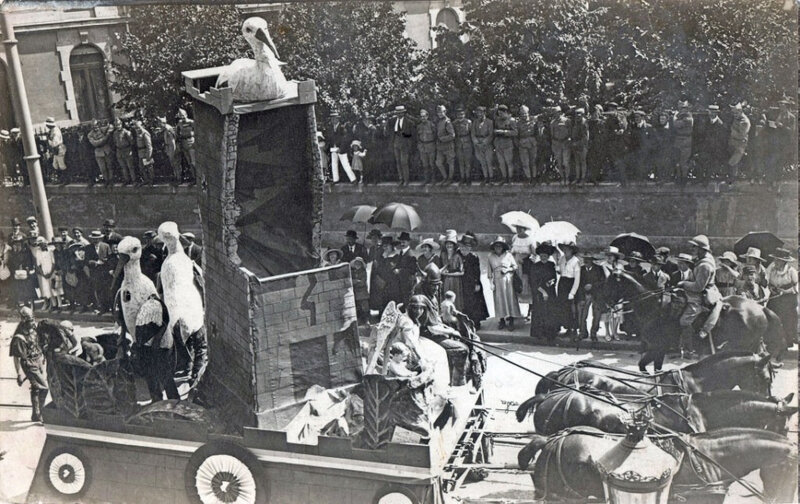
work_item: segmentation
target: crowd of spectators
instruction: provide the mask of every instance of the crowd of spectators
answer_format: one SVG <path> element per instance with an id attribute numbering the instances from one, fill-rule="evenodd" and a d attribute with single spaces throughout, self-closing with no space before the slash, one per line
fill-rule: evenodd
<path id="1" fill-rule="evenodd" d="M 112 219 L 106 219 L 101 228 L 86 232 L 83 228 L 62 226 L 51 242 L 40 235 L 37 218 L 31 216 L 26 219 L 25 228 L 18 218 L 11 219 L 12 232 L 6 237 L 0 230 L 0 302 L 12 306 L 27 306 L 42 311 L 90 312 L 100 314 L 112 311 L 116 294 L 122 281 L 124 262 L 120 261 L 117 247 L 123 236 L 116 232 L 116 222 Z M 144 232 L 142 239 L 143 248 L 141 262 L 142 272 L 155 282 L 166 254 L 164 246 L 157 238 L 155 231 Z M 184 249 L 191 259 L 200 264 L 203 248 L 196 243 L 194 233 L 187 232 L 180 235 Z"/>
<path id="2" fill-rule="evenodd" d="M 317 134 L 326 177 L 332 183 L 370 184 L 393 181 L 405 186 L 412 182 L 467 185 L 476 182 L 500 185 L 521 182 L 531 184 L 558 182 L 564 185 L 609 182 L 620 183 L 653 182 L 702 183 L 714 180 L 731 184 L 744 179 L 754 183 L 775 184 L 794 171 L 797 151 L 795 103 L 786 97 L 773 106 L 760 110 L 741 103 L 722 107 L 712 104 L 702 107 L 685 99 L 676 104 L 676 110 L 624 110 L 615 102 L 591 106 L 586 102 L 575 105 L 550 103 L 533 116 L 525 104 L 514 110 L 501 104 L 491 108 L 477 107 L 470 116 L 462 106 L 457 106 L 451 116 L 445 105 L 438 105 L 433 116 L 423 107 L 414 116 L 401 104 L 390 114 L 375 117 L 367 115 L 352 123 L 345 123 L 335 110 Z"/>
<path id="3" fill-rule="evenodd" d="M 172 126 L 165 117 L 159 117 L 152 126 L 139 119 L 125 120 L 118 118 L 113 121 L 95 121 L 62 130 L 51 116 L 46 119 L 44 128 L 36 132 L 35 139 L 45 183 L 66 185 L 71 183 L 112 185 L 152 185 L 156 183 L 185 184 L 193 185 L 196 179 L 194 141 L 194 124 L 185 109 L 179 109 Z M 0 180 L 5 185 L 29 185 L 20 128 L 10 130 L 0 130 Z"/>

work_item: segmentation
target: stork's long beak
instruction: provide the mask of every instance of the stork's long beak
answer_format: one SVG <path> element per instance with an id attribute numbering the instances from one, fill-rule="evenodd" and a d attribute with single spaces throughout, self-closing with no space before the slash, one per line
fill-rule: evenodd
<path id="1" fill-rule="evenodd" d="M 118 253 L 118 258 L 120 262 L 124 265 L 128 263 L 130 260 L 130 255 L 125 253 Z"/>
<path id="2" fill-rule="evenodd" d="M 256 32 L 255 37 L 259 40 L 266 44 L 273 53 L 275 55 L 276 59 L 280 59 L 277 51 L 269 35 L 266 31 L 262 29 L 258 29 Z"/>

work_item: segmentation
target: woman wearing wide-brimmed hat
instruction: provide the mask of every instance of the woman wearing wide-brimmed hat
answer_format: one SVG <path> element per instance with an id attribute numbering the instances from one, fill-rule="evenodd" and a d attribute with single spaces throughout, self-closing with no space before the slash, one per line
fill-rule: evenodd
<path id="1" fill-rule="evenodd" d="M 443 282 L 442 292 L 452 291 L 456 295 L 455 302 L 455 306 L 459 311 L 463 311 L 464 304 L 463 293 L 463 281 L 464 269 L 463 258 L 458 250 L 458 239 L 456 230 L 446 230 L 444 241 L 444 247 L 440 255 L 441 271 Z"/>
<path id="2" fill-rule="evenodd" d="M 381 239 L 381 244 L 383 252 L 377 263 L 376 280 L 376 286 L 380 292 L 380 302 L 376 309 L 381 313 L 390 301 L 395 301 L 395 303 L 400 303 L 405 302 L 401 293 L 401 286 L 399 264 L 399 255 L 396 249 L 400 242 L 390 235 L 384 235 Z"/>
<path id="3" fill-rule="evenodd" d="M 766 306 L 777 314 L 783 325 L 787 348 L 791 346 L 797 338 L 798 324 L 797 304 L 798 284 L 798 272 L 794 265 L 796 258 L 790 250 L 779 248 L 769 256 L 773 261 L 766 269 L 766 275 L 770 292 L 770 299 Z"/>
<path id="4" fill-rule="evenodd" d="M 441 248 L 439 244 L 431 238 L 426 238 L 415 249 L 422 254 L 417 257 L 418 275 L 419 280 L 424 277 L 423 273 L 428 264 L 436 264 L 440 269 L 442 266 L 440 256 L 437 252 Z"/>
<path id="5" fill-rule="evenodd" d="M 477 246 L 478 242 L 477 238 L 472 232 L 468 231 L 462 236 L 459 242 L 460 245 L 459 250 L 463 258 L 464 266 L 464 275 L 462 279 L 462 284 L 464 299 L 464 305 L 463 312 L 472 320 L 476 327 L 476 329 L 480 329 L 482 321 L 489 318 L 488 310 L 481 280 L 480 261 L 477 255 L 473 252 L 473 248 Z"/>
<path id="6" fill-rule="evenodd" d="M 527 276 L 533 295 L 533 302 L 531 306 L 531 323 L 530 336 L 534 338 L 543 338 L 550 342 L 557 337 L 560 325 L 560 318 L 555 307 L 557 302 L 556 295 L 556 266 L 550 259 L 552 255 L 556 253 L 556 248 L 548 243 L 543 243 L 534 248 L 539 260 L 534 262 L 529 258 L 526 266 Z"/>
<path id="7" fill-rule="evenodd" d="M 510 246 L 503 237 L 498 236 L 491 244 L 492 251 L 488 259 L 488 270 L 487 274 L 493 290 L 495 316 L 499 319 L 498 328 L 502 329 L 508 327 L 510 331 L 514 329 L 514 318 L 521 317 L 517 296 L 515 291 L 513 278 L 518 268 L 517 264 L 510 252 Z"/>

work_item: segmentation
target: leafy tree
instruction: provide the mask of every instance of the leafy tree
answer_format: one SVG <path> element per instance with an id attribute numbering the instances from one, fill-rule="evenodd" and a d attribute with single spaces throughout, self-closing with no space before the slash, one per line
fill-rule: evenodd
<path id="1" fill-rule="evenodd" d="M 404 36 L 405 24 L 404 15 L 394 11 L 389 2 L 327 2 L 323 3 L 295 3 L 287 5 L 281 14 L 279 23 L 272 32 L 280 57 L 288 63 L 284 70 L 288 78 L 300 79 L 314 79 L 318 88 L 318 107 L 323 115 L 335 107 L 348 120 L 364 114 L 380 114 L 399 101 L 407 99 L 414 82 L 414 42 Z"/>
<path id="2" fill-rule="evenodd" d="M 173 112 L 184 103 L 182 71 L 224 65 L 239 57 L 243 57 L 249 49 L 240 32 L 241 20 L 239 10 L 232 6 L 148 5 L 131 7 L 131 15 L 128 31 L 120 35 L 119 42 L 127 61 L 113 64 L 114 81 L 110 87 L 122 97 L 116 106 L 127 111 L 139 110 L 149 117 Z"/>

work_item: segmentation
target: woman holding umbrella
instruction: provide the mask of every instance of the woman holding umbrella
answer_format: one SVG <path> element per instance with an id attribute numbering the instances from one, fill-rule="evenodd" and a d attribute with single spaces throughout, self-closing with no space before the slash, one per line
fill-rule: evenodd
<path id="1" fill-rule="evenodd" d="M 792 264 L 795 260 L 790 250 L 782 248 L 777 248 L 774 254 L 769 255 L 774 261 L 765 269 L 770 292 L 770 298 L 766 306 L 777 314 L 783 325 L 787 348 L 793 344 L 797 334 L 798 315 L 797 310 L 798 278 L 797 270 Z"/>
<path id="2" fill-rule="evenodd" d="M 526 266 L 529 282 L 533 295 L 530 336 L 534 338 L 544 338 L 550 343 L 558 334 L 560 323 L 553 308 L 556 302 L 556 273 L 555 264 L 549 259 L 556 251 L 555 247 L 546 242 L 536 247 L 535 252 L 540 260 L 534 263 L 530 257 Z"/>
<path id="3" fill-rule="evenodd" d="M 443 279 L 443 292 L 451 291 L 456 295 L 455 304 L 457 310 L 463 311 L 464 304 L 462 283 L 464 272 L 463 258 L 458 250 L 458 241 L 457 232 L 451 229 L 446 231 L 444 239 L 444 250 L 442 250 L 440 257 L 440 261 L 442 265 L 441 272 Z"/>
<path id="4" fill-rule="evenodd" d="M 493 291 L 495 315 L 499 320 L 498 328 L 502 329 L 508 326 L 509 330 L 513 330 L 515 317 L 521 317 L 518 300 L 513 285 L 513 278 L 518 266 L 510 252 L 510 247 L 503 237 L 499 236 L 491 245 L 492 252 L 488 259 L 488 276 Z"/>
<path id="5" fill-rule="evenodd" d="M 578 289 L 580 282 L 581 264 L 579 259 L 576 254 L 578 249 L 574 242 L 560 245 L 564 254 L 559 258 L 557 270 L 559 274 L 559 279 L 557 285 L 557 309 L 561 316 L 561 323 L 567 330 L 570 336 L 577 337 L 577 305 L 576 298 Z"/>
<path id="6" fill-rule="evenodd" d="M 471 250 L 478 244 L 477 237 L 472 233 L 468 231 L 461 237 L 459 250 L 464 262 L 464 275 L 462 279 L 464 313 L 472 320 L 478 330 L 481 326 L 481 322 L 489 317 L 481 279 L 480 262 L 478 256 Z"/>

